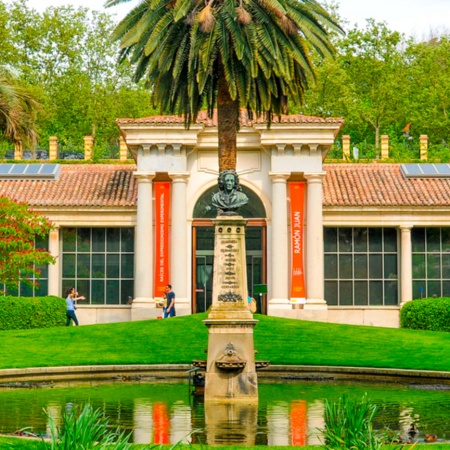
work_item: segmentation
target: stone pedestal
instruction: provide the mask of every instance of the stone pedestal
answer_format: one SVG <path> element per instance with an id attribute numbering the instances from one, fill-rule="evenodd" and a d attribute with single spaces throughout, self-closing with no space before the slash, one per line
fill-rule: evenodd
<path id="1" fill-rule="evenodd" d="M 209 329 L 207 366 L 205 380 L 205 401 L 240 402 L 257 402 L 258 398 L 257 378 L 254 355 L 253 330 L 257 322 L 248 309 L 248 300 L 245 245 L 245 230 L 246 220 L 239 216 L 220 216 L 214 220 L 215 228 L 215 247 L 213 293 L 213 302 L 208 318 L 204 323 Z"/>

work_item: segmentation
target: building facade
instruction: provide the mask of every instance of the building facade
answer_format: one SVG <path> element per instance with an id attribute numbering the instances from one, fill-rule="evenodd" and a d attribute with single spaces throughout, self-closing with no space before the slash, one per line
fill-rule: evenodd
<path id="1" fill-rule="evenodd" d="M 395 327 L 399 325 L 399 310 L 404 303 L 416 297 L 450 295 L 450 273 L 449 178 L 444 176 L 427 177 L 409 172 L 398 164 L 323 164 L 324 159 L 342 125 L 342 120 L 290 115 L 274 120 L 269 129 L 264 121 L 250 119 L 242 112 L 238 143 L 237 167 L 240 183 L 250 202 L 240 212 L 248 220 L 246 233 L 248 289 L 258 302 L 258 313 L 300 319 Z M 73 285 L 87 298 L 86 304 L 79 306 L 77 313 L 83 324 L 156 318 L 162 314 L 158 306 L 161 288 L 169 282 L 176 293 L 177 315 L 183 315 L 205 311 L 211 305 L 214 248 L 213 221 L 216 212 L 210 206 L 211 195 L 217 191 L 218 163 L 216 121 L 201 114 L 188 130 L 180 117 L 162 116 L 139 119 L 119 119 L 117 123 L 135 162 L 127 164 L 60 164 L 53 178 L 41 178 L 32 174 L 16 177 L 9 173 L 0 177 L 0 194 L 29 204 L 32 208 L 47 216 L 55 225 L 48 242 L 49 249 L 57 258 L 57 264 L 43 269 L 40 287 L 34 291 L 20 286 L 21 295 L 63 294 L 65 287 Z"/>

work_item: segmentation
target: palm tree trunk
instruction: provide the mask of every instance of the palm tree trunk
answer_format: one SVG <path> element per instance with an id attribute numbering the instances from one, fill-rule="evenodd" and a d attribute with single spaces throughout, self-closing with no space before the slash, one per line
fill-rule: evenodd
<path id="1" fill-rule="evenodd" d="M 227 85 L 221 61 L 219 64 L 218 95 L 217 101 L 218 121 L 218 143 L 219 165 L 219 172 L 226 170 L 236 170 L 237 140 L 237 134 L 239 127 L 239 101 L 231 98 Z"/>

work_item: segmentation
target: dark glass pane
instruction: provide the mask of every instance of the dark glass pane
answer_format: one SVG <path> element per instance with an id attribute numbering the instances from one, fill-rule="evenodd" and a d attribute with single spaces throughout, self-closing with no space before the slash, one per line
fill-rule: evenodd
<path id="1" fill-rule="evenodd" d="M 366 228 L 354 228 L 354 252 L 367 252 L 368 245 L 367 243 L 368 233 L 368 229 Z"/>
<path id="2" fill-rule="evenodd" d="M 442 278 L 445 279 L 450 279 L 450 254 L 443 254 L 442 257 Z"/>
<path id="3" fill-rule="evenodd" d="M 352 250 L 352 228 L 340 228 L 338 229 L 339 241 L 339 252 L 351 252 Z"/>
<path id="4" fill-rule="evenodd" d="M 121 304 L 128 304 L 128 297 L 134 298 L 134 290 L 133 292 L 134 286 L 134 282 L 131 280 L 122 280 L 121 283 Z"/>
<path id="5" fill-rule="evenodd" d="M 23 282 L 21 282 L 20 285 L 20 296 L 27 297 L 33 297 L 33 286 L 31 286 Z"/>
<path id="6" fill-rule="evenodd" d="M 325 299 L 328 305 L 336 305 L 338 304 L 337 297 L 337 281 L 326 281 L 325 284 Z"/>
<path id="7" fill-rule="evenodd" d="M 352 269 L 352 256 L 350 255 L 340 254 L 339 257 L 339 278 L 342 279 L 351 279 L 353 278 Z"/>
<path id="8" fill-rule="evenodd" d="M 441 277 L 440 266 L 440 255 L 438 254 L 428 254 L 427 257 L 427 278 L 430 279 L 440 279 Z"/>
<path id="9" fill-rule="evenodd" d="M 106 283 L 106 304 L 120 304 L 120 300 L 121 294 L 119 288 L 119 281 L 117 280 L 107 280 Z"/>
<path id="10" fill-rule="evenodd" d="M 369 251 L 372 252 L 381 252 L 382 250 L 382 229 L 380 228 L 370 228 L 369 231 Z"/>
<path id="11" fill-rule="evenodd" d="M 354 283 L 355 287 L 355 305 L 368 305 L 368 282 L 366 281 L 357 281 Z"/>
<path id="12" fill-rule="evenodd" d="M 39 281 L 39 285 L 35 287 L 35 296 L 47 296 L 48 294 L 48 280 L 46 279 L 42 279 L 40 280 Z"/>
<path id="13" fill-rule="evenodd" d="M 77 233 L 77 252 L 89 252 L 91 248 L 91 229 L 89 228 L 78 228 Z"/>
<path id="14" fill-rule="evenodd" d="M 121 251 L 124 252 L 134 252 L 134 228 L 122 228 L 121 231 Z"/>
<path id="15" fill-rule="evenodd" d="M 36 269 L 40 271 L 40 275 L 41 279 L 46 278 L 48 278 L 48 265 L 46 264 L 44 265 L 36 266 Z"/>
<path id="16" fill-rule="evenodd" d="M 427 297 L 433 297 L 433 296 L 437 297 L 441 297 L 441 285 L 440 281 L 428 281 L 427 286 Z"/>
<path id="17" fill-rule="evenodd" d="M 16 296 L 20 295 L 19 294 L 19 292 L 18 287 L 11 287 L 7 289 L 7 295 Z"/>
<path id="18" fill-rule="evenodd" d="M 397 255 L 391 254 L 385 254 L 384 257 L 384 278 L 393 280 L 398 278 L 398 272 Z"/>
<path id="19" fill-rule="evenodd" d="M 75 252 L 76 250 L 76 229 L 74 228 L 62 228 L 62 251 L 65 252 Z"/>
<path id="20" fill-rule="evenodd" d="M 62 265 L 62 274 L 63 278 L 75 278 L 75 264 L 76 258 L 75 254 L 63 254 Z"/>
<path id="21" fill-rule="evenodd" d="M 442 238 L 441 236 L 442 244 L 442 252 L 450 252 L 450 228 L 442 228 L 441 231 Z"/>
<path id="22" fill-rule="evenodd" d="M 354 267 L 355 279 L 366 279 L 368 278 L 367 267 L 367 255 L 365 254 L 355 254 L 354 257 Z"/>
<path id="23" fill-rule="evenodd" d="M 426 233 L 427 248 L 427 252 L 440 252 L 440 229 L 438 228 L 427 228 Z"/>
<path id="24" fill-rule="evenodd" d="M 107 278 L 119 278 L 119 255 L 117 254 L 107 254 Z"/>
<path id="25" fill-rule="evenodd" d="M 337 252 L 337 228 L 324 228 L 324 251 L 327 252 Z"/>
<path id="26" fill-rule="evenodd" d="M 411 230 L 412 250 L 414 252 L 425 252 L 425 228 L 414 228 Z"/>
<path id="27" fill-rule="evenodd" d="M 413 254 L 412 257 L 412 267 L 413 279 L 422 279 L 426 277 L 426 273 L 425 256 L 424 254 Z"/>
<path id="28" fill-rule="evenodd" d="M 385 295 L 384 304 L 388 306 L 394 306 L 398 305 L 398 285 L 397 281 L 388 281 L 386 282 L 385 283 Z"/>
<path id="29" fill-rule="evenodd" d="M 93 280 L 92 283 L 92 293 L 91 304 L 105 304 L 105 281 L 103 280 Z"/>
<path id="30" fill-rule="evenodd" d="M 335 255 L 326 254 L 324 257 L 325 265 L 324 274 L 325 272 L 325 279 L 337 279 L 337 255 L 333 254 Z"/>
<path id="31" fill-rule="evenodd" d="M 248 203 L 239 209 L 239 214 L 246 218 L 265 218 L 266 216 L 264 205 L 256 194 L 245 186 L 241 186 L 243 193 L 247 195 L 248 199 Z M 219 191 L 218 186 L 214 186 L 207 190 L 199 199 L 194 208 L 193 217 L 196 218 L 215 218 L 217 214 L 217 210 L 212 206 L 211 202 L 213 194 Z"/>
<path id="32" fill-rule="evenodd" d="M 214 250 L 214 227 L 196 227 L 196 250 Z"/>
<path id="33" fill-rule="evenodd" d="M 105 264 L 105 254 L 103 253 L 101 254 L 92 254 L 92 278 L 104 278 L 106 277 Z"/>
<path id="34" fill-rule="evenodd" d="M 353 293 L 352 282 L 350 281 L 340 281 L 339 284 L 339 305 L 343 306 L 348 305 L 352 305 L 353 303 Z"/>
<path id="35" fill-rule="evenodd" d="M 426 291 L 425 286 L 426 288 L 425 280 L 417 280 L 413 282 L 413 299 L 417 299 L 424 298 L 426 295 Z"/>
<path id="36" fill-rule="evenodd" d="M 85 296 L 87 300 L 84 300 L 80 301 L 80 305 L 90 304 L 91 296 L 92 294 L 90 288 L 91 284 L 91 280 L 77 280 L 76 285 L 76 290 L 79 294 L 81 296 Z"/>
<path id="37" fill-rule="evenodd" d="M 372 305 L 382 305 L 383 303 L 383 285 L 382 281 L 370 281 L 369 284 L 369 304 Z"/>
<path id="38" fill-rule="evenodd" d="M 105 252 L 106 234 L 106 230 L 103 228 L 93 228 L 92 231 L 92 251 L 95 252 Z"/>
<path id="39" fill-rule="evenodd" d="M 443 290 L 442 295 L 445 297 L 450 297 L 450 281 L 444 281 L 442 284 Z"/>
<path id="40" fill-rule="evenodd" d="M 106 228 L 107 238 L 107 252 L 119 252 L 120 246 L 120 229 L 118 228 L 108 228 L 107 230 Z"/>
<path id="41" fill-rule="evenodd" d="M 134 255 L 132 254 L 122 254 L 121 257 L 121 278 L 128 278 L 133 279 L 134 275 Z"/>
<path id="42" fill-rule="evenodd" d="M 77 278 L 90 278 L 91 271 L 90 270 L 90 255 L 88 254 L 78 254 L 77 257 Z"/>
<path id="43" fill-rule="evenodd" d="M 246 230 L 245 239 L 246 247 L 247 251 L 254 250 L 261 250 L 262 248 L 262 228 L 260 227 L 247 227 Z"/>
<path id="44" fill-rule="evenodd" d="M 387 252 L 397 252 L 397 230 L 394 228 L 385 228 L 384 231 L 384 251 Z"/>
<path id="45" fill-rule="evenodd" d="M 370 254 L 369 257 L 369 278 L 374 279 L 381 279 L 382 277 L 382 255 L 380 254 Z"/>
<path id="46" fill-rule="evenodd" d="M 36 236 L 35 239 L 35 248 L 38 249 L 48 250 L 48 236 L 43 237 L 39 236 Z"/>

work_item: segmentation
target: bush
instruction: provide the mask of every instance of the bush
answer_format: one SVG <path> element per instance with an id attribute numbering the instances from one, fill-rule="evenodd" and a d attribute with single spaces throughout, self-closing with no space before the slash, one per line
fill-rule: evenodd
<path id="1" fill-rule="evenodd" d="M 443 331 L 450 332 L 450 298 L 446 297 L 441 298 L 429 298 L 414 300 L 406 303 L 401 310 L 400 317 L 401 327 L 405 328 L 435 331 Z"/>
<path id="2" fill-rule="evenodd" d="M 0 298 L 0 330 L 24 329 L 45 328 L 60 326 L 65 325 L 66 317 L 66 307 L 65 300 L 59 297 L 54 296 L 40 297 L 20 297 L 6 296 Z"/>

